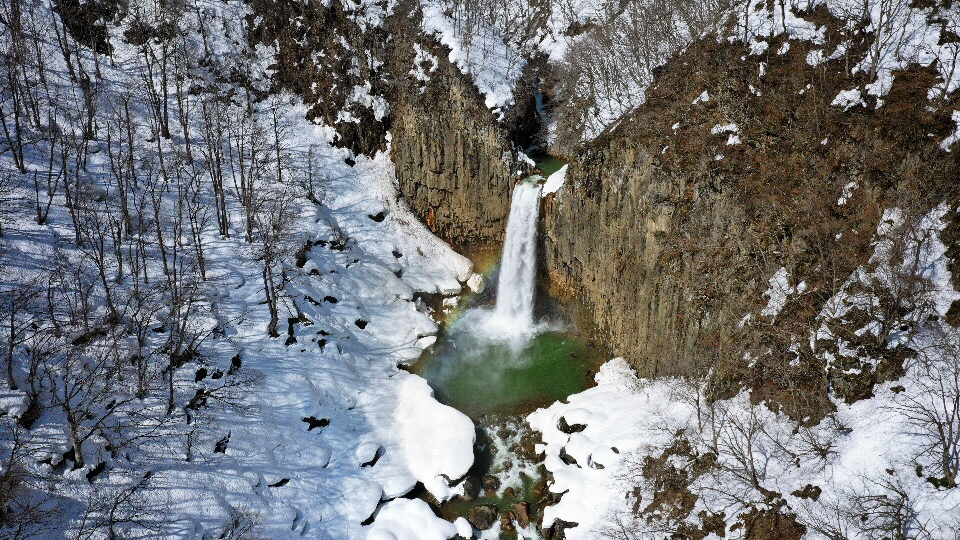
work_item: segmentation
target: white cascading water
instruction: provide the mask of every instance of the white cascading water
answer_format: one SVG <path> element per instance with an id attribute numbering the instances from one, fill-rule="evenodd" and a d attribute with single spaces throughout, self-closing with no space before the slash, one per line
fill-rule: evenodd
<path id="1" fill-rule="evenodd" d="M 503 251 L 499 277 L 496 307 L 493 315 L 497 326 L 511 335 L 525 335 L 530 333 L 533 328 L 533 308 L 534 304 L 537 228 L 541 190 L 541 184 L 532 182 L 519 182 L 514 189 Z"/>

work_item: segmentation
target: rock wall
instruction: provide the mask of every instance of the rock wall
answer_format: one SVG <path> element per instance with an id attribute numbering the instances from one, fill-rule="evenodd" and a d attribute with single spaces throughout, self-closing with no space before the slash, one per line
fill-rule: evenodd
<path id="1" fill-rule="evenodd" d="M 658 83 L 648 91 L 647 103 L 573 157 L 564 188 L 546 201 L 541 269 L 543 286 L 575 312 L 613 352 L 626 357 L 643 376 L 713 373 L 713 383 L 731 393 L 746 384 L 754 389 L 753 397 L 783 403 L 789 411 L 813 418 L 831 407 L 826 390 L 843 386 L 844 373 L 827 373 L 809 346 L 808 332 L 821 308 L 856 267 L 866 262 L 873 250 L 870 242 L 884 208 L 899 207 L 916 217 L 942 201 L 956 199 L 957 158 L 936 147 L 951 131 L 948 103 L 937 109 L 926 108 L 926 93 L 935 76 L 922 68 L 901 72 L 880 110 L 871 105 L 845 112 L 829 104 L 839 91 L 865 82 L 843 74 L 840 64 L 813 68 L 806 63 L 806 48 L 793 42 L 787 55 L 768 55 L 765 76 L 757 75 L 758 60 L 741 48 L 709 39 L 696 43 L 658 73 Z M 777 316 L 763 316 L 769 279 L 782 267 L 788 271 L 792 285 L 805 281 L 805 293 L 792 296 Z M 883 370 L 864 369 L 866 381 L 846 386 L 853 397 L 870 389 Z M 838 203 L 845 186 L 853 186 L 849 200 Z M 696 100 L 706 90 L 709 101 Z M 885 351 L 892 360 L 901 352 Z M 736 131 L 722 129 L 735 123 Z"/>
<path id="2" fill-rule="evenodd" d="M 471 81 L 447 60 L 450 51 L 422 32 L 418 2 L 406 0 L 389 9 L 375 3 L 359 6 L 340 1 L 252 0 L 249 38 L 251 45 L 272 45 L 278 52 L 270 68 L 272 89 L 285 89 L 300 95 L 310 106 L 307 115 L 334 127 L 338 134 L 336 143 L 358 154 L 373 154 L 387 149 L 387 130 L 392 142 L 390 146 L 402 194 L 420 218 L 436 234 L 462 251 L 482 248 L 501 243 L 509 210 L 511 185 L 521 167 L 514 158 L 507 129 L 498 123 Z M 390 13 L 381 27 L 362 22 L 368 14 L 381 8 Z M 429 81 L 415 76 L 418 48 L 434 57 L 420 66 Z"/>
<path id="3" fill-rule="evenodd" d="M 475 87 L 447 58 L 449 51 L 435 43 L 420 41 L 419 46 L 435 55 L 437 66 L 426 83 L 408 77 L 392 99 L 391 150 L 402 194 L 420 218 L 437 235 L 459 249 L 468 251 L 502 243 L 509 209 L 512 183 L 519 177 L 515 173 L 522 168 L 516 161 L 505 129 L 498 124 Z M 413 64 L 412 47 L 410 61 L 402 64 L 408 71 Z"/>
<path id="4" fill-rule="evenodd" d="M 582 161 L 572 164 L 563 193 L 546 200 L 542 255 L 543 284 L 552 295 L 579 312 L 579 320 L 594 328 L 595 337 L 617 354 L 625 356 L 643 376 L 691 374 L 704 369 L 704 342 L 730 340 L 733 326 L 745 313 L 745 309 L 726 309 L 707 295 L 706 287 L 727 298 L 758 296 L 762 290 L 756 272 L 733 276 L 737 265 L 717 266 L 714 272 L 700 274 L 703 263 L 736 254 L 718 252 L 726 239 L 746 234 L 744 211 L 729 199 L 697 193 L 685 201 L 685 183 L 662 173 L 647 150 L 609 140 L 607 146 L 579 156 Z M 689 252 L 668 254 L 668 237 L 677 225 L 678 204 L 688 204 L 701 236 Z"/>

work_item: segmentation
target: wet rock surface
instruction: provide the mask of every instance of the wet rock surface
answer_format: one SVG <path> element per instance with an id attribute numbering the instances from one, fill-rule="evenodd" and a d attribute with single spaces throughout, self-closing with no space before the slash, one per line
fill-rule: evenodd
<path id="1" fill-rule="evenodd" d="M 499 511 L 496 506 L 489 504 L 481 504 L 473 507 L 470 513 L 468 520 L 475 529 L 482 530 L 486 530 L 490 528 L 498 521 Z"/>
<path id="2" fill-rule="evenodd" d="M 530 523 L 530 511 L 531 509 L 530 504 L 524 501 L 516 504 L 513 509 L 513 514 L 520 528 L 526 528 Z"/>
<path id="3" fill-rule="evenodd" d="M 478 478 L 474 476 L 468 476 L 464 481 L 464 489 L 461 498 L 466 501 L 471 501 L 476 499 L 480 494 L 482 485 Z"/>
<path id="4" fill-rule="evenodd" d="M 494 475 L 489 474 L 482 477 L 482 483 L 484 491 L 489 492 L 495 492 L 499 489 L 501 485 L 501 481 Z"/>

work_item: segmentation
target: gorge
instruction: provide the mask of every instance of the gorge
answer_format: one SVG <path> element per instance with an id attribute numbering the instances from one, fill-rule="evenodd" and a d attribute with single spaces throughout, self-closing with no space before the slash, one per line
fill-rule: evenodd
<path id="1" fill-rule="evenodd" d="M 0 539 L 220 538 L 447 539 L 455 537 L 608 540 L 853 540 L 883 538 L 954 540 L 960 527 L 960 153 L 960 4 L 936 0 L 635 1 L 309 0 L 72 1 L 0 0 L 0 334 L 6 379 L 0 383 Z"/>

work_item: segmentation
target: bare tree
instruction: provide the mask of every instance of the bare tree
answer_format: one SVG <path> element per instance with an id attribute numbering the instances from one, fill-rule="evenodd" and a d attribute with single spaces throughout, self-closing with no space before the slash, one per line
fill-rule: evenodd
<path id="1" fill-rule="evenodd" d="M 3 227 L 4 215 L 10 208 L 13 202 L 12 195 L 19 186 L 19 178 L 7 172 L 0 172 L 0 236 L 3 236 Z"/>
<path id="2" fill-rule="evenodd" d="M 913 429 L 911 434 L 919 441 L 918 458 L 928 465 L 939 477 L 930 477 L 931 481 L 945 487 L 956 487 L 960 472 L 960 338 L 952 331 L 940 329 L 932 333 L 930 346 L 922 349 L 909 367 L 911 387 L 897 395 L 896 409 L 906 417 Z"/>
<path id="3" fill-rule="evenodd" d="M 0 439 L 5 442 L 0 458 L 0 536 L 12 540 L 25 540 L 43 537 L 55 533 L 57 520 L 61 511 L 49 494 L 44 492 L 44 480 L 30 473 L 27 461 L 33 458 L 31 454 L 33 433 L 16 423 L 4 420 L 0 425 Z"/>
<path id="4" fill-rule="evenodd" d="M 283 265 L 292 253 L 297 243 L 292 236 L 292 226 L 297 211 L 296 200 L 292 193 L 280 185 L 269 191 L 264 190 L 261 194 L 256 215 L 260 241 L 255 257 L 263 263 L 262 277 L 270 318 L 268 325 L 268 333 L 273 337 L 278 337 L 279 307 L 279 297 L 286 284 L 286 277 Z"/>
<path id="5" fill-rule="evenodd" d="M 860 532 L 867 538 L 888 538 L 892 540 L 925 540 L 932 537 L 920 517 L 916 505 L 907 488 L 895 478 L 885 478 L 878 481 L 866 481 L 868 487 L 864 493 L 856 493 L 851 495 L 850 513 Z"/>
<path id="6" fill-rule="evenodd" d="M 31 329 L 36 327 L 37 316 L 35 312 L 36 302 L 41 291 L 31 284 L 16 284 L 9 285 L 6 289 L 0 291 L 0 313 L 3 317 L 4 329 L 7 383 L 11 391 L 19 388 L 15 374 L 15 356 L 16 348 L 26 341 Z"/>
<path id="7" fill-rule="evenodd" d="M 207 94 L 202 100 L 200 106 L 204 137 L 206 144 L 201 147 L 206 171 L 212 185 L 218 230 L 222 237 L 229 237 L 229 216 L 227 208 L 226 193 L 224 187 L 224 168 L 229 156 L 225 157 L 225 150 L 229 145 L 229 117 L 227 101 L 226 97 Z"/>

